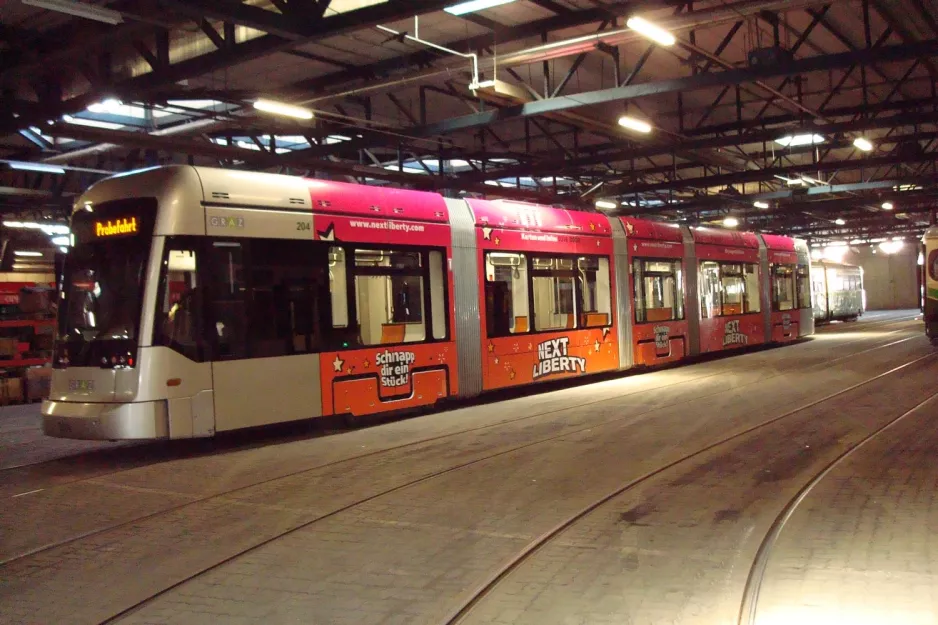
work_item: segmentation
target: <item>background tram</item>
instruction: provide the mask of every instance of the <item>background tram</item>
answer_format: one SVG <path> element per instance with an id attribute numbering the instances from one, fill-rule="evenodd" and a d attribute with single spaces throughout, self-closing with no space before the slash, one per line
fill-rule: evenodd
<path id="1" fill-rule="evenodd" d="M 828 322 L 837 320 L 854 321 L 865 312 L 865 294 L 863 282 L 863 269 L 859 266 L 820 260 L 811 263 L 814 320 L 818 322 Z"/>
<path id="2" fill-rule="evenodd" d="M 931 340 L 933 344 L 938 345 L 938 228 L 932 227 L 927 230 L 923 238 L 924 252 L 924 317 L 926 334 Z"/>
<path id="3" fill-rule="evenodd" d="M 491 390 L 677 361 L 701 353 L 795 339 L 813 332 L 806 244 L 791 238 L 675 225 L 550 208 L 521 202 L 447 199 L 433 193 L 216 169 L 173 165 L 101 180 L 77 201 L 71 222 L 76 242 L 66 265 L 50 399 L 43 404 L 44 430 L 52 436 L 107 439 L 188 438 L 253 426 L 337 414 L 356 416 L 426 407 L 451 397 L 472 397 Z"/>

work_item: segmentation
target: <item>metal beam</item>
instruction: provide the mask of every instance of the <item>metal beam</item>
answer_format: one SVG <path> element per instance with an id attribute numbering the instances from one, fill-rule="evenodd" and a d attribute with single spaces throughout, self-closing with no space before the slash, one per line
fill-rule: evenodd
<path id="1" fill-rule="evenodd" d="M 68 100 L 43 106 L 31 106 L 19 111 L 21 118 L 0 120 L 0 134 L 9 134 L 19 128 L 58 118 L 63 114 L 81 110 L 106 95 L 121 97 L 128 100 L 138 99 L 143 95 L 175 83 L 287 50 L 295 46 L 316 41 L 327 36 L 337 36 L 386 22 L 391 22 L 411 16 L 435 11 L 451 4 L 452 0 L 421 0 L 418 4 L 405 0 L 389 0 L 387 2 L 323 18 L 310 27 L 303 39 L 289 40 L 269 34 L 202 55 L 175 63 L 161 71 L 148 73 L 117 83 L 94 89 Z"/>
<path id="2" fill-rule="evenodd" d="M 693 188 L 713 188 L 772 179 L 776 176 L 789 176 L 793 174 L 808 174 L 812 172 L 828 172 L 841 170 L 882 167 L 895 164 L 897 156 L 885 156 L 848 161 L 838 161 L 811 163 L 718 175 L 653 183 L 624 185 L 610 192 L 617 195 L 622 195 L 672 189 Z M 930 162 L 938 159 L 938 153 L 927 153 L 904 158 L 904 162 Z"/>
<path id="3" fill-rule="evenodd" d="M 752 82 L 767 78 L 778 77 L 842 68 L 855 64 L 863 65 L 878 62 L 891 62 L 909 60 L 938 54 L 938 40 L 930 40 L 913 44 L 886 46 L 877 50 L 862 49 L 836 54 L 811 57 L 784 64 L 701 74 L 693 76 L 594 91 L 567 96 L 540 100 L 498 110 L 491 110 L 405 130 L 406 134 L 417 137 L 432 136 L 470 129 L 502 121 L 549 113 L 673 92 L 698 90 Z"/>

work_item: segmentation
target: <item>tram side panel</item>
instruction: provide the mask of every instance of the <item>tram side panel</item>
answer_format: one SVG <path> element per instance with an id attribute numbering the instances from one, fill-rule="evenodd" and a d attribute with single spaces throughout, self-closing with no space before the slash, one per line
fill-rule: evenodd
<path id="1" fill-rule="evenodd" d="M 459 392 L 458 363 L 453 312 L 453 284 L 449 226 L 441 223 L 424 223 L 382 218 L 354 218 L 336 215 L 315 215 L 313 223 L 316 239 L 330 243 L 329 262 L 333 283 L 332 315 L 333 332 L 341 337 L 341 349 L 326 351 L 320 355 L 323 414 L 363 415 L 429 406 Z"/>
<path id="2" fill-rule="evenodd" d="M 613 248 L 608 223 L 602 216 L 583 216 L 582 231 L 570 229 L 564 234 L 556 228 L 516 229 L 519 223 L 537 224 L 524 218 L 507 221 L 499 217 L 505 209 L 480 200 L 470 200 L 477 222 L 478 270 L 481 284 L 480 305 L 482 328 L 483 390 L 491 390 L 592 374 L 617 369 L 619 364 L 615 311 Z M 538 219 L 549 220 L 552 209 L 541 208 Z M 519 211 L 536 209 L 517 206 Z"/>
<path id="3" fill-rule="evenodd" d="M 802 335 L 800 307 L 805 304 L 800 302 L 798 285 L 803 283 L 799 270 L 799 258 L 795 248 L 795 239 L 776 235 L 761 235 L 765 248 L 766 261 L 763 267 L 763 275 L 768 277 L 764 282 L 763 290 L 765 297 L 763 304 L 766 308 L 766 315 L 769 320 L 767 337 L 772 341 L 780 343 L 794 340 Z"/>
<path id="4" fill-rule="evenodd" d="M 762 284 L 764 278 L 761 274 L 758 247 L 753 238 L 753 244 L 743 247 L 697 242 L 695 248 L 697 259 L 697 284 L 700 307 L 700 351 L 705 353 L 756 345 L 766 342 L 764 322 L 761 312 Z M 749 235 L 749 233 L 731 233 L 735 235 Z"/>
<path id="5" fill-rule="evenodd" d="M 689 316 L 686 303 L 687 282 L 684 256 L 683 235 L 678 226 L 636 219 L 623 218 L 622 223 L 626 233 L 629 257 L 629 272 L 626 278 L 633 303 L 632 315 L 621 323 L 632 323 L 633 351 L 634 364 L 642 366 L 654 366 L 678 361 L 690 355 Z"/>

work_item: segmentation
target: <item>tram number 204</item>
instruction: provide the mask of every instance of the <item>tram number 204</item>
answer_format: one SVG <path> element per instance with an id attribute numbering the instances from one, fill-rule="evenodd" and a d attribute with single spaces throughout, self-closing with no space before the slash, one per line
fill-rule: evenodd
<path id="1" fill-rule="evenodd" d="M 297 221 L 296 224 L 296 231 L 311 231 L 311 222 L 305 221 Z"/>

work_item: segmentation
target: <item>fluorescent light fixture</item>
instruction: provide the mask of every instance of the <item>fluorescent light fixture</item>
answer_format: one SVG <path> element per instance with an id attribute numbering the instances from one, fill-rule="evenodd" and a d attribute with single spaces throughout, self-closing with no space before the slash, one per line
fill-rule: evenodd
<path id="1" fill-rule="evenodd" d="M 838 218 L 834 220 L 834 222 L 835 224 L 841 226 L 846 224 L 845 220 L 841 218 Z"/>
<path id="2" fill-rule="evenodd" d="M 480 11 L 513 2 L 516 0 L 468 0 L 443 9 L 446 12 L 456 16 Z"/>
<path id="3" fill-rule="evenodd" d="M 627 19 L 627 27 L 660 45 L 665 46 L 670 46 L 674 45 L 676 41 L 675 37 L 671 33 L 648 21 L 640 17 L 635 16 Z"/>
<path id="4" fill-rule="evenodd" d="M 825 141 L 824 137 L 818 134 L 806 133 L 801 134 L 787 135 L 776 139 L 776 143 L 786 147 L 795 147 L 822 143 Z"/>
<path id="5" fill-rule="evenodd" d="M 11 221 L 2 221 L 4 227 L 12 228 L 31 229 L 35 229 L 40 230 L 48 235 L 67 235 L 71 232 L 69 226 L 64 224 L 46 223 Z"/>
<path id="6" fill-rule="evenodd" d="M 10 168 L 16 170 L 61 174 L 65 174 L 65 169 L 59 166 L 42 163 L 19 161 L 6 161 Z"/>
<path id="7" fill-rule="evenodd" d="M 738 226 L 739 222 L 737 218 L 733 217 L 726 217 L 722 222 L 724 227 L 730 228 L 734 228 Z"/>
<path id="8" fill-rule="evenodd" d="M 122 23 L 123 19 L 121 12 L 72 0 L 21 0 L 22 4 L 61 13 L 114 25 Z"/>
<path id="9" fill-rule="evenodd" d="M 869 152 L 873 150 L 873 145 L 870 141 L 865 138 L 861 137 L 856 137 L 853 142 L 853 146 L 858 149 L 865 152 Z"/>
<path id="10" fill-rule="evenodd" d="M 61 253 L 68 253 L 68 248 L 63 246 L 58 248 Z"/>
<path id="11" fill-rule="evenodd" d="M 604 209 L 611 210 L 618 208 L 618 203 L 614 201 L 608 200 L 597 200 L 595 203 L 595 207 L 600 209 Z"/>
<path id="12" fill-rule="evenodd" d="M 864 241 L 860 239 L 854 239 L 849 242 L 850 245 L 860 245 L 864 243 Z"/>
<path id="13" fill-rule="evenodd" d="M 767 209 L 769 208 L 769 204 L 767 202 L 759 201 L 755 201 L 754 204 L 755 207 L 761 209 Z"/>
<path id="14" fill-rule="evenodd" d="M 644 121 L 628 116 L 621 116 L 618 121 L 619 125 L 631 130 L 645 134 L 650 133 L 652 128 L 651 125 Z"/>
<path id="15" fill-rule="evenodd" d="M 123 128 L 124 124 L 76 117 L 69 115 L 63 115 L 62 120 L 70 124 L 104 129 L 113 130 L 117 130 Z"/>
<path id="16" fill-rule="evenodd" d="M 800 178 L 788 178 L 784 176 L 776 175 L 774 177 L 781 180 L 785 182 L 790 186 L 799 186 L 805 184 L 804 180 Z"/>
<path id="17" fill-rule="evenodd" d="M 887 201 L 882 203 L 881 208 L 888 211 L 893 210 L 894 206 L 893 203 Z"/>
<path id="18" fill-rule="evenodd" d="M 20 257 L 41 257 L 43 256 L 42 252 L 32 251 L 28 251 L 16 250 L 13 255 Z"/>
<path id="19" fill-rule="evenodd" d="M 305 108 L 271 100 L 259 99 L 253 103 L 254 108 L 261 111 L 273 114 L 307 120 L 312 119 L 314 115 L 312 110 Z"/>
<path id="20" fill-rule="evenodd" d="M 52 238 L 51 243 L 57 246 L 69 246 L 71 242 L 69 236 L 57 236 Z"/>
<path id="21" fill-rule="evenodd" d="M 899 252 L 904 246 L 904 242 L 901 240 L 893 240 L 891 241 L 884 241 L 879 244 L 879 248 L 883 253 L 888 254 L 893 254 Z"/>

